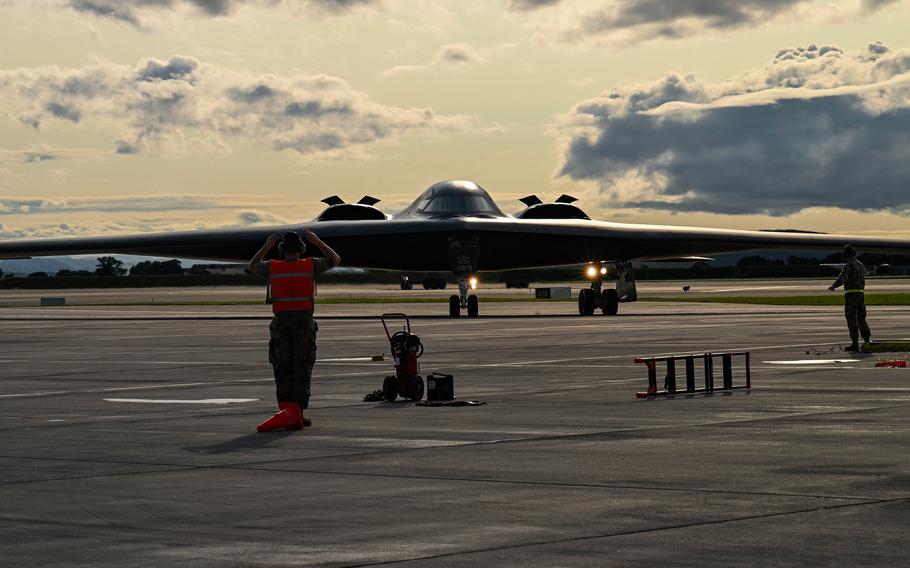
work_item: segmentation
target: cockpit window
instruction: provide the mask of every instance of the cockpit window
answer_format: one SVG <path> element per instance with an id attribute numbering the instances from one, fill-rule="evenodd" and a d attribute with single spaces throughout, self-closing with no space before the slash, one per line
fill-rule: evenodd
<path id="1" fill-rule="evenodd" d="M 434 214 L 493 214 L 495 211 L 490 203 L 481 196 L 468 194 L 444 194 L 431 197 L 418 204 L 417 210 L 420 212 Z"/>
<path id="2" fill-rule="evenodd" d="M 414 203 L 402 212 L 402 214 L 415 214 L 427 216 L 453 217 L 460 216 L 493 216 L 500 217 L 504 215 L 486 191 L 472 182 L 460 181 L 449 181 L 436 184 L 427 189 Z"/>

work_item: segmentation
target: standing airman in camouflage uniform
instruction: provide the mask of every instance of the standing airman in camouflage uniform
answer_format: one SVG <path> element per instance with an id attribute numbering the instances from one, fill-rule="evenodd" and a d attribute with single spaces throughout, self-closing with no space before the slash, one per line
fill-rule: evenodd
<path id="1" fill-rule="evenodd" d="M 845 295 L 845 314 L 852 343 L 845 351 L 859 351 L 858 339 L 861 334 L 865 342 L 871 342 L 871 331 L 866 322 L 866 312 L 864 292 L 865 278 L 865 267 L 857 258 L 857 254 L 853 246 L 847 245 L 844 249 L 845 266 L 837 279 L 829 288 L 831 292 L 843 284 Z"/>
<path id="2" fill-rule="evenodd" d="M 269 301 L 273 306 L 274 317 L 270 325 L 269 360 L 273 367 L 280 412 L 260 425 L 258 431 L 266 431 L 279 427 L 297 429 L 311 425 L 311 421 L 302 416 L 302 410 L 308 407 L 312 371 L 316 356 L 316 335 L 318 328 L 313 316 L 316 291 L 315 282 L 319 275 L 341 263 L 339 255 L 309 230 L 305 230 L 304 235 L 308 241 L 320 249 L 325 258 L 302 257 L 307 246 L 296 232 L 288 232 L 282 238 L 278 235 L 271 235 L 265 244 L 250 262 L 249 271 L 269 279 Z M 280 239 L 279 260 L 263 262 L 264 258 Z"/>

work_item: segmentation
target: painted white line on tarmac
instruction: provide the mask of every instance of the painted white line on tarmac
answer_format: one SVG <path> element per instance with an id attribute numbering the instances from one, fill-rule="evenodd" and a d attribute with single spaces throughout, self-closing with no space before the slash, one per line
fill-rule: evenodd
<path id="1" fill-rule="evenodd" d="M 110 388 L 63 391 L 46 391 L 0 395 L 0 399 L 11 398 L 23 398 L 64 395 L 93 394 L 124 391 L 198 387 L 203 386 L 215 386 L 267 382 L 274 382 L 273 377 L 256 379 L 244 379 L 225 381 L 217 381 L 148 385 L 128 387 L 114 387 Z M 366 376 L 376 376 L 376 370 L 365 372 L 334 373 L 316 376 L 319 379 L 327 379 Z"/>
<path id="2" fill-rule="evenodd" d="M 68 391 L 43 391 L 45 392 L 31 393 L 22 393 L 14 394 L 0 395 L 0 398 L 4 399 L 11 398 L 18 398 L 36 396 L 46 396 L 60 394 L 68 394 Z"/>
<path id="3" fill-rule="evenodd" d="M 362 444 L 372 447 L 397 448 L 415 448 L 445 446 L 456 446 L 471 445 L 484 442 L 485 441 L 438 439 L 421 439 L 395 438 L 365 437 L 331 436 L 307 434 L 307 440 L 315 440 L 338 441 L 353 444 Z"/>
<path id="4" fill-rule="evenodd" d="M 856 359 L 804 359 L 800 360 L 786 360 L 762 361 L 762 363 L 773 365 L 787 365 L 806 366 L 815 365 L 838 364 L 847 364 L 860 362 Z"/>
<path id="5" fill-rule="evenodd" d="M 381 359 L 374 359 L 371 355 L 366 357 L 357 357 L 339 358 L 335 358 L 317 359 L 316 362 L 319 363 L 350 362 L 383 362 L 389 360 L 384 358 L 380 360 Z"/>
<path id="6" fill-rule="evenodd" d="M 467 367 L 509 367 L 514 366 L 518 367 L 522 366 L 589 361 L 632 358 L 635 356 L 627 353 L 622 355 L 618 355 L 583 357 L 579 357 L 560 359 L 537 360 L 502 363 L 474 364 L 461 364 L 458 366 Z M 818 346 L 820 342 L 816 342 L 808 344 L 791 344 L 760 346 L 756 346 L 734 347 L 718 351 L 717 355 L 726 352 L 734 352 L 755 351 L 786 348 L 793 348 L 797 347 L 801 348 Z M 678 352 L 663 353 L 653 354 L 648 356 L 660 357 L 671 356 L 682 356 L 687 354 Z M 697 356 L 709 351 L 701 350 L 696 350 L 691 353 Z"/>
<path id="7" fill-rule="evenodd" d="M 118 398 L 105 398 L 103 401 L 119 403 L 140 403 L 163 404 L 209 404 L 222 405 L 226 404 L 256 402 L 261 399 L 221 398 L 188 400 L 172 399 L 140 399 Z"/>
<path id="8" fill-rule="evenodd" d="M 839 392 L 856 392 L 860 393 L 875 392 L 910 392 L 910 387 L 859 387 L 855 388 L 835 386 L 830 389 Z M 806 387 L 769 385 L 760 387 L 762 391 L 803 391 L 808 390 Z"/>
<path id="9" fill-rule="evenodd" d="M 800 285 L 796 286 L 763 286 L 747 287 L 723 289 L 705 290 L 698 290 L 699 292 L 706 293 L 715 293 L 738 292 L 746 291 L 769 290 L 774 290 L 813 289 Z"/>
<path id="10" fill-rule="evenodd" d="M 239 362 L 217 361 L 129 361 L 129 363 L 137 365 L 180 365 L 203 366 L 270 366 L 269 362 Z M 72 358 L 74 359 L 62 359 L 52 360 L 42 359 L 42 363 L 70 364 L 75 363 L 112 364 L 123 364 L 126 362 L 122 360 L 82 359 Z M 361 362 L 373 362 L 372 356 L 365 357 L 335 358 L 317 359 L 316 363 Z M 26 363 L 31 362 L 34 360 L 18 359 L 6 359 L 0 361 L 4 363 Z"/>
<path id="11" fill-rule="evenodd" d="M 140 361 L 117 359 L 119 360 L 108 360 L 88 358 L 83 359 L 75 358 L 70 359 L 41 359 L 42 363 L 70 364 L 73 363 L 87 363 L 98 364 L 102 363 L 113 364 L 123 364 L 128 363 L 134 365 L 170 365 L 217 366 L 251 366 L 270 365 L 266 362 L 235 362 L 213 361 Z M 8 359 L 3 362 L 22 363 L 32 363 L 36 359 Z"/>

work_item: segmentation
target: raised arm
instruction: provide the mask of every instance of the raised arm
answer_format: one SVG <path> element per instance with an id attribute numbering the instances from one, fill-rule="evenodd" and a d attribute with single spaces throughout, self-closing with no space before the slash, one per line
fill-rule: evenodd
<path id="1" fill-rule="evenodd" d="M 303 232 L 305 238 L 322 252 L 332 267 L 337 266 L 341 263 L 341 258 L 334 250 L 325 243 L 312 231 L 306 228 Z"/>
<path id="2" fill-rule="evenodd" d="M 249 262 L 249 268 L 252 272 L 257 264 L 261 264 L 268 253 L 275 245 L 280 237 L 277 233 L 269 236 L 266 242 Z"/>

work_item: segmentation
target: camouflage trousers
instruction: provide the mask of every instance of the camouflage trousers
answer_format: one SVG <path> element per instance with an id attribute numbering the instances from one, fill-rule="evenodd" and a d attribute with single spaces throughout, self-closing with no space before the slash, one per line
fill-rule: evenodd
<path id="1" fill-rule="evenodd" d="M 871 338 L 871 331 L 866 321 L 866 310 L 863 293 L 847 293 L 845 296 L 845 315 L 847 322 L 850 336 L 853 341 L 858 341 L 860 334 L 867 341 Z"/>
<path id="2" fill-rule="evenodd" d="M 277 402 L 297 402 L 303 410 L 308 407 L 312 371 L 316 358 L 316 338 L 318 327 L 312 316 L 308 314 L 282 314 L 274 317 L 270 325 L 269 360 L 273 368 L 276 386 Z"/>

